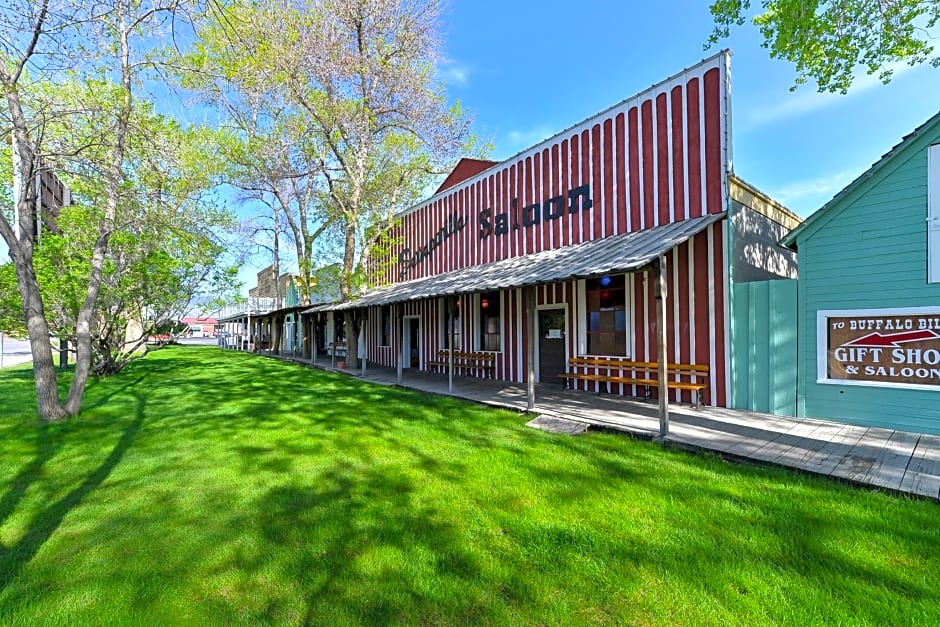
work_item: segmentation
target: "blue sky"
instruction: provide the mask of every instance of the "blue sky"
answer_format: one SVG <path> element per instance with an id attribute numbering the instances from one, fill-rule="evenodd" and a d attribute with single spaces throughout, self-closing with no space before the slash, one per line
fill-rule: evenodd
<path id="1" fill-rule="evenodd" d="M 493 143 L 492 159 L 502 160 L 620 101 L 726 47 L 732 49 L 732 139 L 735 173 L 804 217 L 816 210 L 940 107 L 940 70 L 925 65 L 914 68 L 900 66 L 891 85 L 881 85 L 875 77 L 861 75 L 848 95 L 819 94 L 811 84 L 789 92 L 796 76 L 790 64 L 770 59 L 755 28 L 747 24 L 718 46 L 707 51 L 702 47 L 713 27 L 707 0 L 660 0 L 653 2 L 626 2 L 611 0 L 516 2 L 451 0 L 443 21 L 444 58 L 439 68 L 451 99 L 457 99 L 472 113 L 476 132 Z M 258 257 L 239 274 L 246 289 L 254 284 L 254 273 L 271 262 Z M 239 214 L 251 213 L 251 207 L 241 207 Z"/>
<path id="2" fill-rule="evenodd" d="M 940 110 L 940 68 L 901 66 L 887 87 L 863 72 L 848 95 L 818 94 L 812 84 L 790 91 L 796 77 L 792 65 L 770 59 L 755 28 L 746 24 L 717 46 L 705 51 L 704 45 L 714 26 L 705 0 L 658 0 L 651 2 L 544 0 L 538 1 L 451 0 L 442 24 L 444 56 L 439 69 L 450 99 L 458 99 L 473 117 L 475 131 L 493 144 L 492 159 L 501 161 L 568 127 L 623 100 L 725 48 L 732 49 L 732 142 L 735 173 L 805 218 L 815 211 L 923 121 Z M 269 262 L 259 258 L 239 275 L 247 287 L 254 284 L 254 273 Z"/>
<path id="3" fill-rule="evenodd" d="M 940 68 L 900 66 L 892 83 L 884 87 L 876 78 L 862 75 L 847 96 L 818 94 L 814 85 L 805 85 L 790 93 L 795 75 L 791 65 L 770 59 L 755 28 L 746 24 L 718 47 L 707 51 L 702 48 L 713 27 L 707 1 L 671 0 L 644 2 L 545 0 L 535 3 L 452 0 L 444 25 L 446 59 L 441 68 L 450 94 L 474 114 L 476 131 L 494 143 L 493 159 L 501 160 L 652 85 L 725 47 L 732 49 L 732 137 L 735 173 L 804 217 L 816 210 L 940 107 Z"/>

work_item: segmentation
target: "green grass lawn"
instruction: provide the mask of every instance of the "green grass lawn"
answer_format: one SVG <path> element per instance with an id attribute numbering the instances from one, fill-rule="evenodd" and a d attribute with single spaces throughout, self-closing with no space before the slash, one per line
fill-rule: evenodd
<path id="1" fill-rule="evenodd" d="M 741 466 L 600 432 L 572 438 L 524 428 L 525 417 L 444 398 L 374 385 L 260 357 L 210 348 L 169 347 L 133 364 L 124 374 L 90 385 L 83 415 L 64 424 L 41 426 L 35 417 L 30 369 L 0 371 L 0 624 L 457 624 L 939 624 L 940 615 L 940 508 L 937 504 L 867 491 L 779 469 Z"/>

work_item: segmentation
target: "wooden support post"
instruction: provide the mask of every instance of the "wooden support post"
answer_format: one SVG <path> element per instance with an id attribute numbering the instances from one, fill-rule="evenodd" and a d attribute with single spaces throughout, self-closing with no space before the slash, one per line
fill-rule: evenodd
<path id="1" fill-rule="evenodd" d="M 361 377 L 365 378 L 366 373 L 368 329 L 368 317 L 363 317 L 360 321 L 361 334 L 362 336 L 361 341 L 357 341 L 357 351 L 362 354 L 361 363 Z"/>
<path id="2" fill-rule="evenodd" d="M 535 331 L 536 323 L 536 290 L 535 286 L 529 286 L 525 288 L 525 302 L 528 328 L 527 333 L 528 344 L 527 349 L 527 409 L 531 411 L 535 406 L 535 349 L 536 335 Z"/>
<path id="3" fill-rule="evenodd" d="M 316 366 L 317 360 L 317 317 L 321 314 L 317 313 L 310 314 L 310 363 Z"/>
<path id="4" fill-rule="evenodd" d="M 456 297 L 448 297 L 446 301 L 447 310 L 446 315 L 448 339 L 448 387 L 449 393 L 453 394 L 454 348 L 454 315 L 456 308 Z"/>
<path id="5" fill-rule="evenodd" d="M 403 370 L 403 326 L 401 316 L 401 305 L 394 305 L 394 317 L 396 330 L 395 335 L 397 343 L 398 352 L 397 367 L 397 383 L 402 384 Z"/>
<path id="6" fill-rule="evenodd" d="M 331 369 L 335 368 L 335 356 L 337 340 L 336 337 L 336 312 L 334 309 L 333 314 L 332 341 L 328 342 L 328 346 L 330 354 L 330 367 Z"/>
<path id="7" fill-rule="evenodd" d="M 659 387 L 660 431 L 658 437 L 663 438 L 668 437 L 669 427 L 667 364 L 668 360 L 666 338 L 666 299 L 667 299 L 665 274 L 666 272 L 665 257 L 661 254 L 654 263 L 654 272 L 656 283 L 657 348 L 658 381 Z"/>

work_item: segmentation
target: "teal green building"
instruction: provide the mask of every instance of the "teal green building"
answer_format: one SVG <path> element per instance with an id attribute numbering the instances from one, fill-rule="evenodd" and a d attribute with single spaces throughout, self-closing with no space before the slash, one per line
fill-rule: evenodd
<path id="1" fill-rule="evenodd" d="M 840 420 L 849 423 L 927 433 L 940 433 L 940 112 L 910 134 L 782 241 L 799 252 L 797 416 Z"/>

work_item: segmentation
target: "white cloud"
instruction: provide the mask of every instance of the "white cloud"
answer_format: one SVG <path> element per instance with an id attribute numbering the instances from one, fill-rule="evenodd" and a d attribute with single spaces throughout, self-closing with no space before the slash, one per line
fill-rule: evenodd
<path id="1" fill-rule="evenodd" d="M 460 63 L 454 59 L 446 58 L 440 64 L 437 69 L 438 77 L 446 84 L 461 87 L 468 85 L 470 73 L 469 67 Z"/>
<path id="2" fill-rule="evenodd" d="M 782 120 L 803 115 L 839 104 L 860 94 L 883 85 L 877 74 L 859 74 L 847 94 L 820 93 L 812 90 L 812 85 L 804 85 L 794 92 L 787 92 L 774 104 L 763 107 L 752 107 L 746 116 L 745 123 L 746 128 L 756 128 Z M 895 79 L 914 68 L 904 63 L 896 63 L 889 66 Z"/>
<path id="3" fill-rule="evenodd" d="M 772 197 L 797 212 L 805 215 L 819 208 L 858 176 L 858 170 L 845 170 L 822 177 L 793 181 L 769 192 Z"/>
<path id="4" fill-rule="evenodd" d="M 506 136 L 506 140 L 503 147 L 514 152 L 526 149 L 552 136 L 556 131 L 543 126 L 527 130 L 512 130 Z"/>

